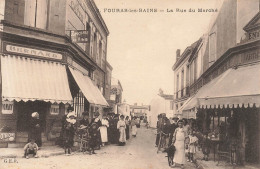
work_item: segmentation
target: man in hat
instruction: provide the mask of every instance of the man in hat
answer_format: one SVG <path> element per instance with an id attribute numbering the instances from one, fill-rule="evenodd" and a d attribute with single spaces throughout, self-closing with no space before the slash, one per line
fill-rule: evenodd
<path id="1" fill-rule="evenodd" d="M 31 116 L 32 116 L 30 124 L 29 139 L 28 141 L 32 139 L 34 139 L 36 144 L 40 147 L 42 146 L 41 131 L 41 123 L 40 121 L 38 112 L 33 112 Z"/>

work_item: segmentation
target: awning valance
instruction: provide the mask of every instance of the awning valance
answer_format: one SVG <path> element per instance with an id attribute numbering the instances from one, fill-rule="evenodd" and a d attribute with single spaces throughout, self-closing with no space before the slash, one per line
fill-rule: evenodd
<path id="1" fill-rule="evenodd" d="M 89 103 L 98 105 L 107 106 L 109 105 L 103 96 L 98 88 L 96 87 L 88 76 L 83 74 L 83 73 L 77 70 L 70 67 L 69 68 L 69 69 L 76 82 L 84 95 L 88 101 Z"/>
<path id="2" fill-rule="evenodd" d="M 54 103 L 72 103 L 72 97 L 70 92 L 66 70 L 65 66 L 60 63 L 40 60 L 36 59 L 28 58 L 18 56 L 6 55 L 2 55 L 1 58 L 2 85 L 2 96 L 3 100 L 16 101 L 32 101 L 39 100 Z"/>
<path id="3" fill-rule="evenodd" d="M 259 108 L 260 102 L 260 64 L 255 65 L 242 66 L 235 69 L 231 69 L 226 72 L 216 81 L 214 83 L 208 90 L 201 95 L 197 97 L 200 107 L 206 108 L 210 108 L 221 107 L 219 108 L 227 107 L 231 108 L 235 107 L 253 107 L 254 105 Z"/>

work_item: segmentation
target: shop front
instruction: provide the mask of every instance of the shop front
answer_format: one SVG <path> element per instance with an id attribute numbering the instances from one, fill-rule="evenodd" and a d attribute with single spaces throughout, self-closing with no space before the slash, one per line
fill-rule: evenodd
<path id="1" fill-rule="evenodd" d="M 60 118 L 65 112 L 65 107 L 72 103 L 72 98 L 69 86 L 66 70 L 66 66 L 62 63 L 63 57 L 61 53 L 50 51 L 45 49 L 33 48 L 19 45 L 19 44 L 4 43 L 4 54 L 1 55 L 1 64 L 2 86 L 1 90 L 2 104 L 2 111 L 0 116 L 1 126 L 1 134 L 12 133 L 14 134 L 14 138 L 9 142 L 24 143 L 28 141 L 28 133 L 31 127 L 30 124 L 33 112 L 39 112 L 40 126 L 41 128 L 43 141 L 49 140 L 51 131 L 55 125 L 57 125 Z M 58 136 L 56 132 L 54 138 Z M 1 142 L 5 142 L 3 139 Z"/>

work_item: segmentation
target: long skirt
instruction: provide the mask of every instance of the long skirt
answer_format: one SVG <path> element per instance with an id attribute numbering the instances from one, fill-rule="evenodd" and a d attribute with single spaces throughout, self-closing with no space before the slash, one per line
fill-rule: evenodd
<path id="1" fill-rule="evenodd" d="M 176 140 L 175 144 L 174 145 L 176 149 L 176 152 L 175 152 L 173 161 L 176 163 L 180 164 L 184 164 L 185 162 L 185 144 L 183 140 Z"/>
<path id="2" fill-rule="evenodd" d="M 126 136 L 125 127 L 120 127 L 119 130 L 120 133 L 119 142 L 123 143 L 126 142 Z"/>
<path id="3" fill-rule="evenodd" d="M 133 127 L 132 125 L 132 135 L 135 136 L 137 135 L 137 128 L 135 124 Z"/>
<path id="4" fill-rule="evenodd" d="M 107 129 L 107 127 L 106 126 L 102 126 L 100 127 L 101 139 L 102 143 L 108 142 Z"/>

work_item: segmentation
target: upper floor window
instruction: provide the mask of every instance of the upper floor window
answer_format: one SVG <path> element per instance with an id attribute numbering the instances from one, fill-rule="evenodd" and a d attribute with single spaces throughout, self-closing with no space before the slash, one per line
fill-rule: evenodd
<path id="1" fill-rule="evenodd" d="M 178 73 L 176 80 L 177 78 L 176 83 L 176 92 L 180 91 L 179 90 L 179 75 Z"/>
<path id="2" fill-rule="evenodd" d="M 216 61 L 217 51 L 217 38 L 216 34 L 217 30 L 216 23 L 212 28 L 211 33 L 209 35 L 209 66 L 210 66 Z"/>
<path id="3" fill-rule="evenodd" d="M 181 74 L 181 89 L 185 88 L 184 87 L 184 69 L 182 69 Z"/>
<path id="4" fill-rule="evenodd" d="M 43 29 L 46 29 L 47 27 L 47 12 L 48 4 L 49 0 L 26 0 L 25 3 L 24 21 L 24 24 L 28 26 L 35 27 Z M 60 17 L 58 16 L 57 16 L 55 17 Z"/>

